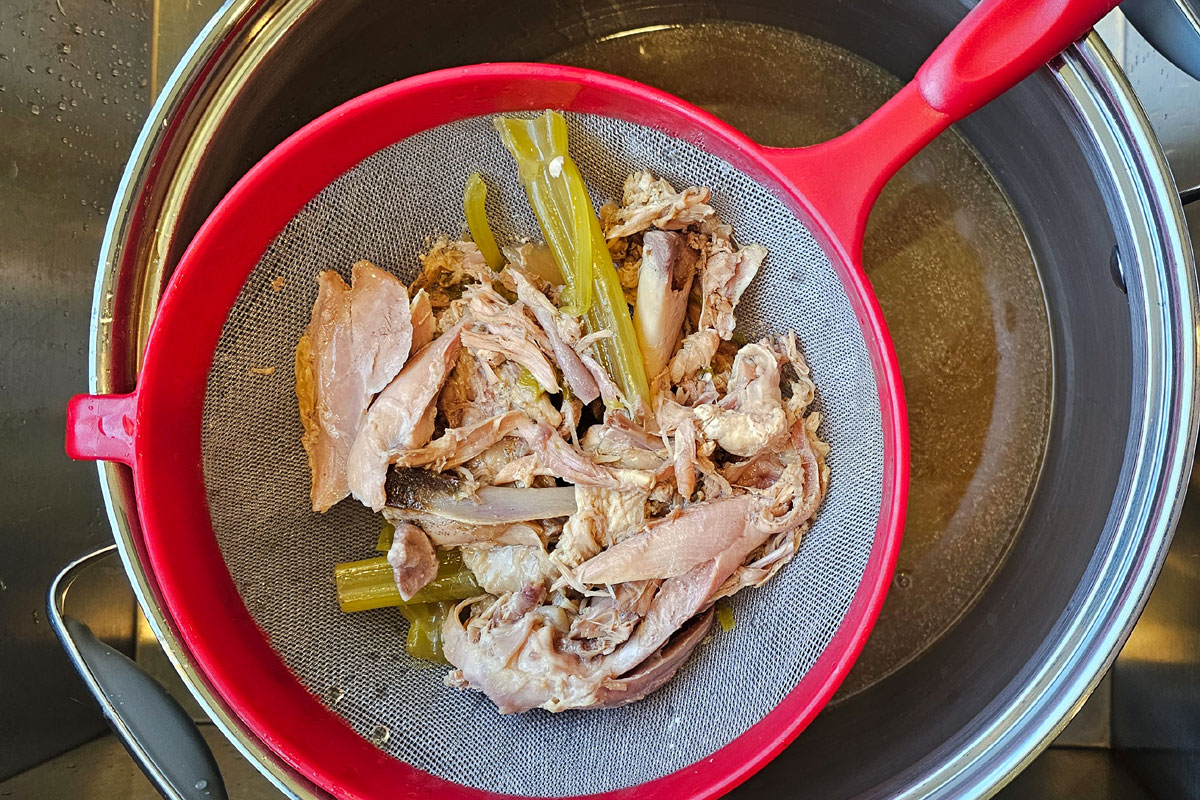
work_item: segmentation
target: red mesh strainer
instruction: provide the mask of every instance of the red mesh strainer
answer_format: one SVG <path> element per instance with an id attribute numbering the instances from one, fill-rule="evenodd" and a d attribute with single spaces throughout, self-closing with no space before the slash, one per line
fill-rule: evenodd
<path id="1" fill-rule="evenodd" d="M 1108 0 L 987 0 L 968 17 L 905 89 L 859 127 L 824 145 L 798 150 L 765 149 L 697 108 L 641 84 L 585 70 L 546 65 L 497 64 L 449 70 L 399 82 L 355 99 L 310 124 L 275 149 L 234 188 L 200 230 L 172 276 L 152 330 L 137 391 L 125 396 L 79 396 L 71 402 L 67 445 L 72 457 L 118 460 L 133 468 L 150 576 L 192 660 L 222 699 L 281 758 L 337 797 L 605 794 L 609 797 L 709 797 L 728 791 L 786 746 L 827 702 L 860 651 L 885 595 L 899 544 L 907 487 L 907 429 L 898 369 L 885 326 L 860 265 L 861 243 L 870 206 L 890 174 L 937 134 L 1053 57 L 1116 4 Z M 765 242 L 771 255 L 744 307 L 747 332 L 796 328 L 818 384 L 833 477 L 826 505 L 792 565 L 766 587 L 740 599 L 739 628 L 701 652 L 668 688 L 625 710 L 500 718 L 479 698 L 438 688 L 441 677 L 380 655 L 402 649 L 400 635 L 386 616 L 351 622 L 337 613 L 328 575 L 342 541 L 370 541 L 371 517 L 346 507 L 320 518 L 307 512 L 307 483 L 291 381 L 285 369 L 274 382 L 249 376 L 249 367 L 287 364 L 312 302 L 314 273 L 368 258 L 409 278 L 425 235 L 457 232 L 458 199 L 465 173 L 482 168 L 515 193 L 501 199 L 511 212 L 502 235 L 535 231 L 518 210 L 519 189 L 488 118 L 547 108 L 567 112 L 576 156 L 594 198 L 610 198 L 628 170 L 646 167 L 679 183 L 713 186 L 715 206 L 740 236 Z M 277 299 L 266 287 L 284 274 L 295 291 Z M 367 737 L 379 725 L 391 733 L 384 742 Z M 321 694 L 336 685 L 337 702 Z"/>

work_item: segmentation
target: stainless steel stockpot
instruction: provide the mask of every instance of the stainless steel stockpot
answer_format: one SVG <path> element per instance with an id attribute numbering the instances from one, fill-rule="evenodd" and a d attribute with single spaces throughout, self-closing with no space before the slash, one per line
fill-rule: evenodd
<path id="1" fill-rule="evenodd" d="M 1053 410 L 1040 480 L 1012 551 L 967 616 L 918 658 L 875 685 L 829 708 L 793 746 L 740 790 L 807 798 L 986 796 L 1019 770 L 1059 731 L 1102 676 L 1136 619 L 1162 562 L 1187 482 L 1195 436 L 1196 277 L 1182 212 L 1166 162 L 1131 89 L 1096 35 L 959 127 L 1010 199 L 1028 238 L 1046 295 L 1053 351 Z M 900 76 L 908 76 L 966 9 L 954 0 L 826 0 L 798 3 L 776 0 L 663 4 L 647 0 L 583 1 L 570 7 L 537 0 L 515 7 L 478 0 L 456 3 L 372 3 L 362 0 L 230 0 L 204 29 L 164 89 L 131 157 L 110 216 L 98 273 L 92 328 L 90 392 L 129 391 L 160 291 L 191 236 L 226 190 L 271 147 L 324 110 L 387 81 L 453 64 L 495 60 L 536 60 L 583 41 L 650 26 L 727 19 L 767 23 L 808 33 L 855 52 Z M 150 624 L 196 698 L 239 749 L 286 793 L 315 798 L 318 791 L 245 730 L 198 674 L 158 601 L 154 577 L 145 567 L 129 472 L 121 466 L 101 463 L 99 472 L 119 551 Z"/>

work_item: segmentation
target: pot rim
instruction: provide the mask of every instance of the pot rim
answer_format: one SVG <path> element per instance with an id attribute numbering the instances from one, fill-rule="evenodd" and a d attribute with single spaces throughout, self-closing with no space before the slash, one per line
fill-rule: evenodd
<path id="1" fill-rule="evenodd" d="M 1135 465 L 1123 502 L 1115 502 L 1108 526 L 1140 533 L 1102 540 L 1065 614 L 1042 648 L 1040 663 L 1013 679 L 1019 690 L 996 698 L 949 753 L 944 750 L 893 779 L 888 796 L 943 798 L 989 796 L 1027 765 L 1068 722 L 1107 671 L 1135 623 L 1165 558 L 1189 478 L 1196 437 L 1197 286 L 1192 249 L 1184 216 L 1166 158 L 1128 81 L 1098 35 L 1093 32 L 1051 65 L 1054 77 L 1097 146 L 1114 180 L 1135 249 L 1125 262 L 1141 266 L 1142 281 L 1131 281 L 1129 297 L 1135 338 L 1143 344 L 1142 413 L 1129 432 L 1127 459 Z M 138 361 L 163 284 L 165 243 L 172 235 L 192 172 L 188 168 L 214 134 L 241 81 L 320 0 L 227 0 L 189 47 L 161 91 L 136 142 L 117 189 L 101 247 L 90 328 L 90 393 L 103 394 L 129 390 L 114 363 L 113 323 L 116 298 L 133 298 L 131 314 Z M 249 732 L 200 675 L 164 613 L 152 578 L 145 570 L 128 467 L 98 461 L 102 493 L 121 559 L 147 621 L 192 695 L 237 749 L 286 795 L 307 799 L 327 796 Z M 124 273 L 139 277 L 132 289 L 120 282 Z"/>

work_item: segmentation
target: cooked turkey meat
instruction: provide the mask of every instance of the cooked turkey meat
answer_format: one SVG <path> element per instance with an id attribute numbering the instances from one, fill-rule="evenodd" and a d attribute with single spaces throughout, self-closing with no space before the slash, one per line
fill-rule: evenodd
<path id="1" fill-rule="evenodd" d="M 767 259 L 764 247 L 734 244 L 733 231 L 719 220 L 704 186 L 678 189 L 646 171 L 626 180 L 621 201 L 601 209 L 602 228 L 627 300 L 639 358 L 651 383 L 644 402 L 623 395 L 608 347 L 615 331 L 595 328 L 568 303 L 563 271 L 544 244 L 523 241 L 502 248 L 504 265 L 491 267 L 471 241 L 438 239 L 422 257 L 420 275 L 408 286 L 367 263 L 355 265 L 350 287 L 334 272 L 322 274 L 309 328 L 297 349 L 297 391 L 312 474 L 314 508 L 323 511 L 349 493 L 397 526 L 387 557 L 401 598 L 410 599 L 438 575 L 439 555 L 457 549 L 480 594 L 459 601 L 442 626 L 448 686 L 484 692 L 501 712 L 606 708 L 636 701 L 668 682 L 708 635 L 715 602 L 744 588 L 764 585 L 796 555 L 829 487 L 828 448 L 820 439 L 813 378 L 792 332 L 747 342 L 735 335 L 737 306 Z"/>

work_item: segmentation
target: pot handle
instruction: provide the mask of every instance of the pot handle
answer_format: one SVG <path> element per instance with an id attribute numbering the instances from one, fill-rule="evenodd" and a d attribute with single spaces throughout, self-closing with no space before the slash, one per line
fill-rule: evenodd
<path id="1" fill-rule="evenodd" d="M 48 596 L 48 617 L 55 633 L 75 668 L 100 706 L 106 721 L 156 789 L 168 800 L 229 800 L 216 760 L 196 724 L 178 702 L 160 684 L 126 656 L 99 640 L 86 624 L 63 613 L 64 601 L 71 584 L 82 571 L 115 550 L 115 545 L 108 545 L 67 565 L 54 579 Z"/>
<path id="2" fill-rule="evenodd" d="M 76 395 L 69 400 L 67 412 L 66 451 L 72 459 L 117 461 L 132 467 L 134 462 L 137 393 L 101 395 Z"/>
<path id="3" fill-rule="evenodd" d="M 1150 45 L 1181 70 L 1200 81 L 1200 5 L 1193 0 L 1124 0 L 1121 9 L 1123 15 Z"/>

